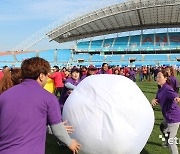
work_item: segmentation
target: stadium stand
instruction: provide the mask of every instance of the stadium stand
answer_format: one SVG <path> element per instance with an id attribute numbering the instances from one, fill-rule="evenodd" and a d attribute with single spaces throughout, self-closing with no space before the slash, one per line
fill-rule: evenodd
<path id="1" fill-rule="evenodd" d="M 76 46 L 77 51 L 87 51 L 139 51 L 143 50 L 141 51 L 166 50 L 173 50 L 178 48 L 179 47 L 180 49 L 180 34 L 178 33 L 158 33 L 156 34 L 143 34 L 142 37 L 139 35 L 130 36 L 113 38 L 92 41 L 80 42 L 77 43 L 77 48 Z"/>
<path id="2" fill-rule="evenodd" d="M 43 58 L 50 62 L 51 62 L 55 61 L 54 56 L 54 51 L 56 50 L 45 50 L 47 51 L 43 51 L 39 52 L 39 57 Z"/>
<path id="3" fill-rule="evenodd" d="M 159 54 L 155 55 L 144 55 L 144 61 L 168 61 L 168 58 L 166 54 Z"/>
<path id="4" fill-rule="evenodd" d="M 170 55 L 169 56 L 171 61 L 177 61 L 177 59 L 180 59 L 180 54 L 172 54 Z"/>
<path id="5" fill-rule="evenodd" d="M 58 49 L 57 52 L 57 62 L 60 63 L 68 62 L 72 60 L 71 55 L 71 50 L 69 49 Z"/>
<path id="6" fill-rule="evenodd" d="M 35 57 L 36 56 L 36 52 L 26 52 L 28 53 L 16 54 L 16 57 L 17 61 L 23 61 L 23 60 L 28 58 Z"/>
<path id="7" fill-rule="evenodd" d="M 105 57 L 98 54 L 94 54 L 93 56 L 92 54 L 92 57 L 91 61 L 104 61 Z"/>
<path id="8" fill-rule="evenodd" d="M 74 54 L 73 57 L 73 61 L 84 60 L 85 61 L 89 61 L 90 57 L 90 54 L 86 53 L 81 53 L 83 54 Z"/>
<path id="9" fill-rule="evenodd" d="M 2 55 L 4 56 L 0 56 L 0 62 L 14 62 L 15 61 L 13 55 Z"/>
<path id="10" fill-rule="evenodd" d="M 95 40 L 97 41 L 92 41 L 90 44 L 90 51 L 101 51 L 103 46 L 103 40 Z M 88 46 L 86 46 L 86 51 L 88 48 Z"/>
<path id="11" fill-rule="evenodd" d="M 141 61 L 142 59 L 142 55 L 134 55 L 136 54 L 131 55 L 127 54 L 129 55 L 124 55 L 123 61 L 124 60 L 125 61 L 129 61 L 130 59 L 134 59 L 138 61 Z"/>

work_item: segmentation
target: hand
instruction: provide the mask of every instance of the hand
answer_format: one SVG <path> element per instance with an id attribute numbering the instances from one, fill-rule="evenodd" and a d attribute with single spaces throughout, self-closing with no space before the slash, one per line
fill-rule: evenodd
<path id="1" fill-rule="evenodd" d="M 74 139 L 72 139 L 72 142 L 70 146 L 69 145 L 69 149 L 73 151 L 73 154 L 79 153 L 78 152 L 80 149 L 81 145 Z"/>
<path id="2" fill-rule="evenodd" d="M 72 90 L 68 90 L 67 93 L 69 96 L 71 94 Z"/>
<path id="3" fill-rule="evenodd" d="M 73 126 L 69 126 L 65 124 L 67 124 L 67 120 L 62 122 L 63 123 L 65 127 L 67 132 L 69 133 L 67 134 L 71 134 L 75 131 Z"/>
<path id="4" fill-rule="evenodd" d="M 151 101 L 151 105 L 154 106 L 158 104 L 158 99 L 154 99 Z"/>
<path id="5" fill-rule="evenodd" d="M 180 98 L 179 97 L 175 97 L 177 98 L 174 98 L 174 100 L 176 103 L 180 103 Z"/>

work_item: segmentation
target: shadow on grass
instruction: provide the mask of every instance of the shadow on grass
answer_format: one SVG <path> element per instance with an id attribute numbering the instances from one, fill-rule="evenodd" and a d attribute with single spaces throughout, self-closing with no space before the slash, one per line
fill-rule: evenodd
<path id="1" fill-rule="evenodd" d="M 143 149 L 140 154 L 151 154 L 147 151 L 145 150 L 147 149 Z"/>
<path id="2" fill-rule="evenodd" d="M 149 91 L 142 90 L 143 93 L 147 93 L 150 94 L 148 93 L 155 94 L 157 93 L 155 92 L 151 91 L 153 92 Z"/>
<path id="3" fill-rule="evenodd" d="M 153 108 L 154 111 L 161 111 L 161 109 L 159 108 Z"/>
<path id="4" fill-rule="evenodd" d="M 159 126 L 161 125 L 158 123 L 154 123 L 154 125 Z"/>
<path id="5" fill-rule="evenodd" d="M 157 143 L 149 141 L 148 140 L 147 144 L 155 145 L 156 146 L 161 146 L 159 147 L 163 146 L 159 143 Z"/>

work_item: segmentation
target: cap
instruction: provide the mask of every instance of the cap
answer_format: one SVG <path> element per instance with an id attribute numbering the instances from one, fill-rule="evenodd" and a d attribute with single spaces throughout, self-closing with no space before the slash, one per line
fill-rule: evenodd
<path id="1" fill-rule="evenodd" d="M 75 67 L 71 69 L 71 73 L 75 72 L 79 72 L 80 74 L 80 69 L 76 67 Z"/>
<path id="2" fill-rule="evenodd" d="M 97 70 L 97 68 L 92 65 L 91 64 L 88 68 L 88 70 Z"/>

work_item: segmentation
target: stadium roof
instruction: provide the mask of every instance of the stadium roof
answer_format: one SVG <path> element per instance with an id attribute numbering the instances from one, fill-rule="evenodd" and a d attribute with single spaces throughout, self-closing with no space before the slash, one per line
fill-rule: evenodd
<path id="1" fill-rule="evenodd" d="M 54 40 L 60 43 L 65 42 L 86 38 L 103 35 L 115 33 L 135 30 L 139 30 L 159 28 L 173 28 L 180 27 L 180 0 L 132 0 L 117 4 L 98 10 L 92 12 L 77 18 L 71 21 L 66 23 L 51 31 L 47 34 L 50 39 L 50 41 Z"/>

